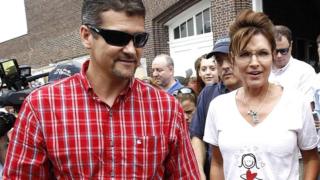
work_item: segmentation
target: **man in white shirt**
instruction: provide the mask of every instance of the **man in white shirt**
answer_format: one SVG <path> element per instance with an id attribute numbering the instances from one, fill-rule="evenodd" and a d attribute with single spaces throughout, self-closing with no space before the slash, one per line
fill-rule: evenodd
<path id="1" fill-rule="evenodd" d="M 315 78 L 315 82 L 314 80 L 313 86 L 315 94 L 315 109 L 318 113 L 319 116 L 320 114 L 320 73 L 318 73 Z M 319 34 L 316 40 L 317 44 L 317 49 L 319 60 L 318 60 L 320 64 L 320 34 Z"/>
<path id="2" fill-rule="evenodd" d="M 307 63 L 296 59 L 291 56 L 292 48 L 292 35 L 291 31 L 288 27 L 281 25 L 277 25 L 279 26 L 275 26 L 275 30 L 276 50 L 274 54 L 274 59 L 271 73 L 269 79 L 272 82 L 277 83 L 281 85 L 285 88 L 290 88 L 297 89 L 304 94 L 307 101 L 311 103 L 313 101 L 314 93 L 312 89 L 312 84 L 316 74 L 313 67 Z"/>
<path id="3" fill-rule="evenodd" d="M 320 115 L 320 73 L 318 73 L 315 78 L 315 80 L 313 84 L 313 89 L 315 94 L 314 95 L 314 99 L 315 109 L 314 113 L 316 112 L 318 116 L 318 121 L 315 121 L 316 125 L 319 130 L 320 126 L 320 123 L 319 119 Z M 316 40 L 318 49 L 317 48 L 318 52 L 319 61 L 320 63 L 320 34 L 319 34 Z M 319 153 L 320 151 L 320 145 L 319 143 L 318 147 Z M 320 132 L 318 129 L 318 133 L 320 136 Z"/>
<path id="4" fill-rule="evenodd" d="M 316 41 L 317 45 L 318 59 L 318 68 L 320 65 L 320 33 L 317 37 Z"/>

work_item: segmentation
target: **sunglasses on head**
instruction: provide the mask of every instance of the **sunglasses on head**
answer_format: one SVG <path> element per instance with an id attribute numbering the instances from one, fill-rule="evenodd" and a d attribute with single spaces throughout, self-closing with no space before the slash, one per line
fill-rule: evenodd
<path id="1" fill-rule="evenodd" d="M 148 39 L 149 34 L 145 32 L 130 34 L 125 32 L 114 30 L 104 29 L 96 27 L 89 25 L 87 25 L 88 28 L 101 36 L 102 36 L 105 41 L 109 44 L 115 46 L 126 46 L 132 39 L 133 41 L 133 43 L 136 48 L 140 48 L 144 47 Z"/>
<path id="2" fill-rule="evenodd" d="M 173 92 L 173 96 L 175 96 L 175 97 L 179 95 L 180 94 L 194 94 L 194 92 L 191 88 L 185 87 L 183 87 Z"/>
<path id="3" fill-rule="evenodd" d="M 277 55 L 279 53 L 282 55 L 287 55 L 289 51 L 289 48 L 280 48 L 282 49 L 277 49 L 275 50 Z"/>

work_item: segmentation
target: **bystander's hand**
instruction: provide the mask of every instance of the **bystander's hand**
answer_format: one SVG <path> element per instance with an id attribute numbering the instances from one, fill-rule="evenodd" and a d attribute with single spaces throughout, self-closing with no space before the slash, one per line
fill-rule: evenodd
<path id="1" fill-rule="evenodd" d="M 7 133 L 7 134 L 9 141 L 11 140 L 12 132 L 13 132 L 13 128 L 11 128 Z"/>
<path id="2" fill-rule="evenodd" d="M 320 121 L 316 120 L 315 123 L 316 129 L 319 130 L 320 128 Z"/>

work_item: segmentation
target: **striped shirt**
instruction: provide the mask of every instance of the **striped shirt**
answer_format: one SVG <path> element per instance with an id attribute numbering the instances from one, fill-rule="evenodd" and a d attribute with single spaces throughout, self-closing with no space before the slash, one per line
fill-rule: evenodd
<path id="1" fill-rule="evenodd" d="M 23 104 L 16 122 L 15 127 L 9 147 L 4 169 L 4 177 L 15 179 L 49 179 L 52 175 L 58 179 L 199 179 L 199 174 L 195 157 L 192 149 L 182 108 L 175 99 L 164 91 L 157 90 L 137 79 L 132 79 L 127 89 L 121 93 L 111 107 L 99 100 L 89 83 L 86 74 L 89 62 L 88 60 L 80 73 L 53 84 L 42 87 L 31 93 L 26 99 Z"/>

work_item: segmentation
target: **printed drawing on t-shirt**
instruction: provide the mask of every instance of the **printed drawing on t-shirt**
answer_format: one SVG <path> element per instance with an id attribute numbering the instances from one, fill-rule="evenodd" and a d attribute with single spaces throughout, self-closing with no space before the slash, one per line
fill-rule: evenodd
<path id="1" fill-rule="evenodd" d="M 254 154 L 250 153 L 246 153 L 248 154 L 243 154 L 241 160 L 241 166 L 240 164 L 239 168 L 244 168 L 246 169 L 246 173 L 240 175 L 240 178 L 246 180 L 263 180 L 259 178 L 258 177 L 258 171 L 254 172 L 253 168 L 254 169 L 255 167 L 257 171 L 258 170 L 261 169 L 258 167 L 257 160 Z"/>

